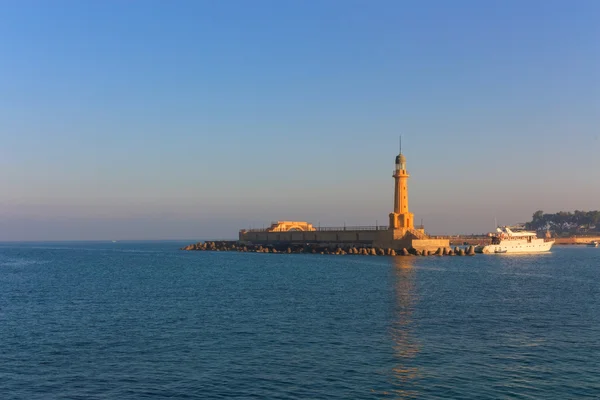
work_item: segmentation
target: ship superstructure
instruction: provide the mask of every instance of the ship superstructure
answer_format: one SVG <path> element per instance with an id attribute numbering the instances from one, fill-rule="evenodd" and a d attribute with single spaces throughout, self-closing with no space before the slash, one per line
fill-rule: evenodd
<path id="1" fill-rule="evenodd" d="M 498 227 L 496 232 L 488 234 L 492 240 L 491 244 L 478 246 L 475 248 L 475 252 L 487 254 L 502 253 L 530 253 L 545 252 L 549 251 L 554 243 L 554 240 L 541 238 L 538 238 L 536 232 L 528 231 L 513 231 L 508 227 Z"/>

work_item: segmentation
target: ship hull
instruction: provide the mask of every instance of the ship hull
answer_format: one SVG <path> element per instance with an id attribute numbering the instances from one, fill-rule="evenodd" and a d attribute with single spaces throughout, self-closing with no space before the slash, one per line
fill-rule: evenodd
<path id="1" fill-rule="evenodd" d="M 495 244 L 482 246 L 477 246 L 474 252 L 486 254 L 498 254 L 531 253 L 549 252 L 555 241 L 546 241 L 542 239 L 535 239 L 530 242 L 526 240 L 502 240 L 499 244 Z"/>

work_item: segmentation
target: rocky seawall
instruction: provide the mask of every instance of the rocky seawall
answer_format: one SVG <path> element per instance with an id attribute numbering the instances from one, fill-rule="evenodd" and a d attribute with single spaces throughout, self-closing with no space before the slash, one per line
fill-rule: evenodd
<path id="1" fill-rule="evenodd" d="M 557 238 L 555 240 L 555 245 L 586 245 L 593 241 L 600 241 L 600 236 L 579 236 L 579 237 Z"/>
<path id="2" fill-rule="evenodd" d="M 388 248 L 345 246 L 326 246 L 314 244 L 296 245 L 292 246 L 262 245 L 253 245 L 241 244 L 236 241 L 207 241 L 188 245 L 180 249 L 187 251 L 226 251 L 243 252 L 266 253 L 289 254 L 317 254 L 340 255 L 358 255 L 381 256 L 469 256 L 475 255 L 474 246 L 469 246 L 466 248 L 439 248 L 435 251 L 419 250 L 413 248 L 409 249 L 402 249 L 398 251 Z"/>

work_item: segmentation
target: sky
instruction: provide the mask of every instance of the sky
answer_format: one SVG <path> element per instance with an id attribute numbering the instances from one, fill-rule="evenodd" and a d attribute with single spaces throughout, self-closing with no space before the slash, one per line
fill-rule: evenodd
<path id="1" fill-rule="evenodd" d="M 494 217 L 501 224 L 524 222 L 538 209 L 548 212 L 600 209 L 600 2 L 593 0 L 420 1 L 348 0 L 291 1 L 239 0 L 204 1 L 4 1 L 0 20 L 0 241 L 21 240 L 235 239 L 240 228 L 268 226 L 274 220 L 302 220 L 325 226 L 386 224 L 393 205 L 393 168 L 400 134 L 409 173 L 409 208 L 431 234 L 481 233 L 494 229 Z"/>

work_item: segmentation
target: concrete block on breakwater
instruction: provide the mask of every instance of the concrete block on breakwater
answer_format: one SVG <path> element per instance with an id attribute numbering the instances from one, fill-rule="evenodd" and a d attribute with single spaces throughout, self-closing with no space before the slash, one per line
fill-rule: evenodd
<path id="1" fill-rule="evenodd" d="M 435 251 L 403 248 L 397 252 L 393 249 L 389 248 L 369 247 L 359 247 L 352 245 L 345 246 L 335 245 L 330 245 L 326 246 L 314 244 L 295 245 L 291 246 L 287 245 L 262 245 L 242 244 L 237 241 L 205 241 L 185 246 L 180 250 L 193 251 L 224 251 L 266 253 L 297 254 L 350 255 L 383 256 L 455 256 L 471 256 L 475 255 L 474 246 L 470 246 L 467 248 L 439 248 Z"/>

